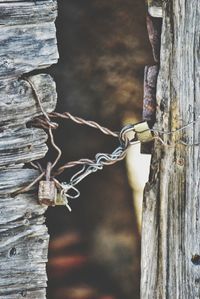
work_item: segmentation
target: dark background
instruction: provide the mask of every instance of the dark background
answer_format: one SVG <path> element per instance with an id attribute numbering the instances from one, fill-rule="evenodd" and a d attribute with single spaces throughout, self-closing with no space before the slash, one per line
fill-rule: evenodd
<path id="1" fill-rule="evenodd" d="M 73 114 L 87 119 L 94 120 L 114 130 L 119 130 L 128 119 L 135 121 L 141 120 L 142 110 L 143 78 L 144 65 L 152 63 L 151 51 L 146 30 L 145 17 L 146 7 L 142 0 L 58 0 L 57 34 L 60 57 L 59 63 L 49 70 L 57 83 L 58 100 L 57 111 L 63 112 L 68 111 Z M 124 161 L 115 165 L 107 167 L 103 170 L 88 177 L 78 186 L 81 192 L 80 198 L 69 202 L 72 208 L 71 214 L 65 207 L 49 208 L 46 216 L 50 235 L 51 236 L 48 269 L 48 299 L 139 299 L 140 259 L 140 236 L 136 222 L 136 217 L 132 203 L 132 191 L 128 182 L 126 167 Z M 60 122 L 60 127 L 55 138 L 63 150 L 61 163 L 82 158 L 93 158 L 97 152 L 112 152 L 119 143 L 114 138 L 103 135 L 96 130 L 76 125 L 69 121 Z M 66 171 L 60 179 L 64 182 L 68 180 L 74 171 Z M 53 152 L 49 152 L 47 159 L 52 158 Z"/>

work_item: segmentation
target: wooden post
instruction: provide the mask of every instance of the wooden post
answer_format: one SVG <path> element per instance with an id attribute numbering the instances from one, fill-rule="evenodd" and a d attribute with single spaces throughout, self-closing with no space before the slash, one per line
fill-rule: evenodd
<path id="1" fill-rule="evenodd" d="M 157 86 L 157 122 L 154 128 L 167 131 L 173 131 L 195 120 L 198 121 L 175 134 L 160 134 L 165 143 L 165 146 L 156 140 L 151 165 L 150 179 L 145 188 L 143 208 L 142 243 L 142 262 L 141 295 L 142 299 L 166 298 L 171 299 L 189 299 L 200 298 L 200 172 L 199 145 L 190 145 L 200 143 L 200 97 L 200 78 L 199 74 L 200 66 L 200 54 L 199 50 L 200 32 L 200 2 L 196 0 L 171 0 L 163 2 L 163 23 L 162 27 L 160 67 Z"/>
<path id="2" fill-rule="evenodd" d="M 29 83 L 23 79 L 24 74 L 34 83 L 45 111 L 50 112 L 56 107 L 56 94 L 55 85 L 51 77 L 46 74 L 30 75 L 33 70 L 45 68 L 57 62 L 58 56 L 54 23 L 57 12 L 57 4 L 55 0 L 33 1 L 20 1 L 0 0 L 0 18 L 1 26 L 0 45 L 1 49 L 0 56 L 0 295 L 0 299 L 35 298 L 46 298 L 46 266 L 49 236 L 44 221 L 45 208 L 39 205 L 37 201 L 37 188 L 33 188 L 30 192 L 13 196 L 13 192 L 28 184 L 38 176 L 38 171 L 31 169 L 26 163 L 43 157 L 47 151 L 46 141 L 48 136 L 43 130 L 26 126 L 27 122 L 37 116 L 42 114 L 34 93 Z"/>

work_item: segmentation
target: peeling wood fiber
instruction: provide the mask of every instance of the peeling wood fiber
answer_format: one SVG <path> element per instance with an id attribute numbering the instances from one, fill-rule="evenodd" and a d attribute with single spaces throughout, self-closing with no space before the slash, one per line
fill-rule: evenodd
<path id="1" fill-rule="evenodd" d="M 32 187 L 30 191 L 24 194 L 12 195 L 31 182 L 39 175 L 38 171 L 26 166 L 28 162 L 43 158 L 47 151 L 47 135 L 43 130 L 26 126 L 27 122 L 42 114 L 33 90 L 26 77 L 33 82 L 45 111 L 50 112 L 55 109 L 57 98 L 55 84 L 50 76 L 46 74 L 31 75 L 27 73 L 37 69 L 42 69 L 57 62 L 58 56 L 56 41 L 55 19 L 57 14 L 57 2 L 52 0 L 47 1 L 0 1 L 0 25 L 1 29 L 0 42 L 1 49 L 0 54 L 0 299 L 16 299 L 20 298 L 39 299 L 46 299 L 46 267 L 49 236 L 45 224 L 44 213 L 46 209 L 38 204 L 37 191 L 37 186 Z"/>

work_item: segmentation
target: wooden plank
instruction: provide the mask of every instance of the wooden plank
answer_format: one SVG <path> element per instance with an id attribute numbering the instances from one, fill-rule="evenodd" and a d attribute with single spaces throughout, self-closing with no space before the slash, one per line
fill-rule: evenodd
<path id="1" fill-rule="evenodd" d="M 20 166 L 13 168 L 15 167 L 7 168 L 4 170 L 0 170 L 0 196 L 3 195 L 9 196 L 7 195 L 10 194 L 19 190 L 23 187 L 28 185 L 30 183 L 39 175 L 38 171 L 37 171 L 33 169 L 28 169 L 22 168 L 22 165 L 18 165 Z"/>
<path id="2" fill-rule="evenodd" d="M 14 293 L 16 294 L 24 289 L 29 290 L 34 289 L 36 285 L 39 289 L 46 286 L 46 276 L 44 275 L 46 266 L 45 263 L 47 260 L 48 236 L 46 227 L 43 225 L 30 225 L 18 227 L 17 229 L 7 230 L 0 233 L 1 239 L 4 239 L 0 243 L 1 254 L 0 277 L 1 275 L 0 286 L 0 295 L 8 295 Z M 43 221 L 44 223 L 44 216 Z"/>
<path id="3" fill-rule="evenodd" d="M 36 255 L 36 248 L 34 248 L 34 243 L 38 243 L 38 240 L 32 238 L 35 236 L 39 237 L 42 234 L 46 233 L 47 230 L 46 227 L 37 223 L 34 225 L 30 223 L 32 225 L 30 225 L 26 223 L 28 222 L 24 223 L 20 226 L 15 228 L 12 228 L 12 231 L 8 229 L 1 231 L 1 239 L 2 237 L 0 244 L 1 252 L 1 256 L 2 262 L 0 266 L 0 270 L 2 270 L 6 267 L 7 269 L 6 263 L 8 260 L 8 254 L 7 249 L 11 249 L 14 245 L 15 249 L 20 244 L 21 247 L 18 250 L 17 254 L 15 253 L 12 255 L 15 256 L 15 262 L 19 264 L 17 266 L 21 267 L 25 267 L 27 266 L 22 264 L 23 259 L 23 257 L 25 261 L 27 259 L 31 256 L 32 261 L 36 260 L 35 261 L 39 263 L 40 263 L 42 257 L 43 262 L 45 262 L 47 258 L 44 259 L 43 253 L 44 252 L 40 251 L 41 256 L 40 259 L 37 253 Z M 31 240 L 29 240 L 32 245 L 29 251 L 24 252 L 26 246 L 25 240 L 26 238 Z M 44 222 L 44 217 L 41 217 L 42 221 L 40 221 L 42 225 Z M 14 236 L 10 237 L 11 233 Z M 40 243 L 43 244 L 43 243 L 40 239 Z M 0 286 L 2 283 L 2 281 L 0 281 Z M 12 270 L 15 271 L 14 267 Z"/>
<path id="4" fill-rule="evenodd" d="M 28 82 L 22 79 L 6 79 L 4 80 L 0 80 L 0 123 L 1 131 L 4 127 L 6 128 L 25 124 L 33 118 L 42 114 L 42 113 L 32 88 Z M 43 107 L 46 112 L 52 112 L 55 108 L 57 100 L 57 96 L 55 83 L 49 74 L 41 74 L 40 75 L 30 76 L 29 78 L 34 85 L 38 93 L 39 98 Z"/>
<path id="5" fill-rule="evenodd" d="M 3 171 L 0 171 L 0 179 L 1 183 L 0 190 L 1 195 L 0 200 L 0 258 L 1 261 L 0 266 L 0 298 L 17 298 L 22 294 L 29 294 L 29 298 L 37 298 L 36 295 L 40 294 L 41 298 L 45 298 L 46 277 L 45 264 L 47 260 L 47 254 L 49 237 L 47 232 L 47 228 L 43 224 L 45 219 L 43 215 L 46 209 L 47 208 L 37 204 L 37 194 L 20 194 L 14 197 L 9 196 L 5 196 L 5 193 L 16 191 L 29 183 L 38 175 L 37 171 L 30 169 L 21 169 L 9 168 Z M 28 291 L 36 288 L 37 285 L 37 290 L 28 292 Z"/>
<path id="6" fill-rule="evenodd" d="M 14 198 L 11 196 L 7 196 L 6 198 L 1 195 L 0 200 L 0 224 L 2 229 L 2 225 L 5 225 L 9 223 L 15 223 L 15 224 L 22 220 L 22 223 L 24 219 L 29 219 L 32 217 L 40 216 L 41 215 L 45 212 L 46 208 L 45 206 L 41 206 L 37 204 L 37 194 L 34 195 L 26 193 L 27 194 L 20 194 L 14 197 Z M 7 211 L 7 216 L 6 214 Z"/>
<path id="7" fill-rule="evenodd" d="M 3 1 L 1 0 L 0 3 L 0 25 L 17 24 L 30 24 L 42 22 L 54 22 L 57 16 L 57 1 L 53 0 L 39 1 Z"/>
<path id="8" fill-rule="evenodd" d="M 48 136 L 43 130 L 35 128 L 22 128 L 16 132 L 8 130 L 0 134 L 0 167 L 15 164 L 23 163 L 27 163 L 34 160 L 38 160 L 44 157 L 48 149 L 45 143 L 47 140 Z"/>
<path id="9" fill-rule="evenodd" d="M 164 139 L 165 145 L 156 142 L 152 159 L 150 180 L 145 189 L 143 212 L 142 247 L 142 263 L 141 298 L 156 298 L 191 299 L 200 298 L 200 244 L 199 240 L 200 222 L 200 171 L 199 146 L 191 146 L 190 144 L 199 144 L 200 128 L 199 122 L 176 134 L 165 134 L 161 137 Z M 192 0 L 173 0 L 165 2 L 164 6 L 163 25 L 161 47 L 161 61 L 157 87 L 157 123 L 155 127 L 161 130 L 170 131 L 175 130 L 194 120 L 199 120 L 200 110 L 199 94 L 200 90 L 200 78 L 199 74 L 200 64 L 199 46 L 200 32 L 200 2 Z M 182 140 L 190 145 L 180 144 Z"/>
<path id="10" fill-rule="evenodd" d="M 9 294 L 8 296 L 6 295 L 1 296 L 0 294 L 0 299 L 16 299 L 20 298 L 19 299 L 23 298 L 23 297 L 27 298 L 36 299 L 41 298 L 39 299 L 46 298 L 46 291 L 43 289 L 39 290 L 30 290 L 32 291 L 23 290 L 17 294 L 18 297 L 16 297 L 16 294 Z M 20 297 L 21 295 L 21 298 Z"/>
<path id="11" fill-rule="evenodd" d="M 36 69 L 40 69 L 45 68 L 57 62 L 58 58 L 58 53 L 57 49 L 55 24 L 47 22 L 48 23 L 27 24 L 23 25 L 3 26 L 1 28 L 0 42 L 1 46 L 0 63 L 0 78 L 17 77 L 21 76 L 24 73 L 30 72 Z"/>
<path id="12" fill-rule="evenodd" d="M 1 45 L 0 62 L 0 112 L 1 116 L 0 123 L 0 278 L 0 298 L 8 299 L 27 298 L 32 299 L 36 298 L 45 299 L 46 295 L 45 289 L 47 280 L 46 267 L 49 237 L 44 223 L 45 219 L 44 214 L 46 207 L 39 205 L 37 192 L 38 186 L 34 185 L 28 193 L 16 195 L 13 194 L 35 180 L 40 175 L 38 171 L 24 167 L 24 163 L 43 157 L 47 150 L 46 142 L 47 136 L 43 130 L 34 128 L 26 127 L 26 123 L 42 113 L 35 94 L 30 84 L 25 77 L 31 71 L 44 68 L 57 62 L 58 56 L 55 24 L 57 0 L 29 1 L 0 1 L 1 31 L 0 41 Z M 44 110 L 48 112 L 54 111 L 57 98 L 55 84 L 50 76 L 45 74 L 28 76 L 35 88 Z"/>

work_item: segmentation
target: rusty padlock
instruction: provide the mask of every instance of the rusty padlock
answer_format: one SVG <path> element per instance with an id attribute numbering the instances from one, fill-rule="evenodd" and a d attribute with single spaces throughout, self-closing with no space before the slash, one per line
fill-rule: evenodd
<path id="1" fill-rule="evenodd" d="M 41 205 L 54 206 L 56 205 L 57 195 L 57 190 L 55 182 L 50 180 L 51 168 L 51 164 L 50 161 L 47 165 L 46 174 L 46 179 L 45 181 L 43 180 L 39 182 L 38 200 Z"/>

